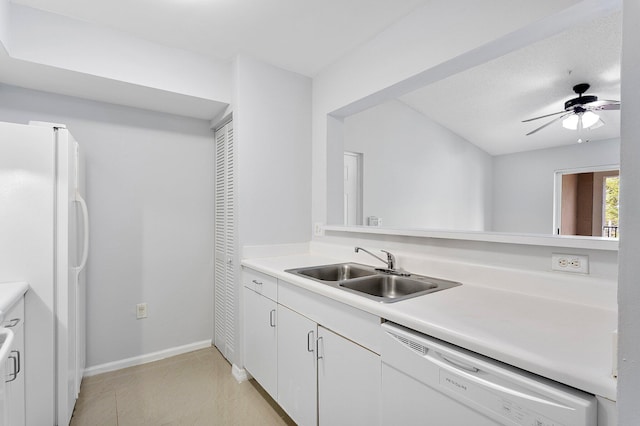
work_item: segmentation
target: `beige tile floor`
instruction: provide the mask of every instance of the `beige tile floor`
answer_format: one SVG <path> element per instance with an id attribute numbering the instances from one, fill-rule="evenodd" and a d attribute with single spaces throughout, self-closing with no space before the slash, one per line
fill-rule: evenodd
<path id="1" fill-rule="evenodd" d="M 120 425 L 294 425 L 291 420 L 254 380 L 238 384 L 231 374 L 231 366 L 215 348 L 208 348 L 154 362 L 82 379 L 80 395 L 71 422 L 71 426 L 92 425 Z"/>

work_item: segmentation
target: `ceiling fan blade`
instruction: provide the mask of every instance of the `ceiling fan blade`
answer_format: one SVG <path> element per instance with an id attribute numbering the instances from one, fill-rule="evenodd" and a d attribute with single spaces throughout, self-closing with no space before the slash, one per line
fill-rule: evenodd
<path id="1" fill-rule="evenodd" d="M 559 114 L 567 113 L 568 112 L 564 110 L 562 111 L 561 111 L 533 118 L 527 119 L 522 121 L 523 123 L 526 122 L 534 121 L 535 120 L 552 116 Z"/>
<path id="2" fill-rule="evenodd" d="M 593 106 L 598 107 L 606 105 L 616 104 L 620 104 L 620 101 L 614 100 L 600 100 L 592 102 L 585 104 L 586 106 L 584 107 L 591 107 Z"/>
<path id="3" fill-rule="evenodd" d="M 594 111 L 607 110 L 620 110 L 620 103 L 615 103 L 617 104 L 607 104 L 593 107 L 589 106 L 585 109 Z"/>
<path id="4" fill-rule="evenodd" d="M 562 114 L 566 113 L 568 111 L 557 111 L 559 112 L 554 112 L 550 114 L 542 115 L 539 117 L 529 118 L 525 120 L 522 120 L 523 123 L 527 123 L 530 121 L 539 120 L 537 119 L 543 118 L 550 117 L 555 115 Z"/>
<path id="5" fill-rule="evenodd" d="M 526 134 L 527 136 L 533 134 L 546 127 L 560 120 L 569 115 L 573 114 L 573 111 L 568 112 L 564 111 L 566 113 L 552 120 L 541 126 Z"/>

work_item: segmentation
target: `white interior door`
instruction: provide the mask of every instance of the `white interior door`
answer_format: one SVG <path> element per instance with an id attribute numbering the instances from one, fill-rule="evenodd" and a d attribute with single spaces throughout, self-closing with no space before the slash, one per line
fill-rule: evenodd
<path id="1" fill-rule="evenodd" d="M 362 183 L 361 172 L 362 154 L 349 152 L 344 152 L 344 159 L 344 225 L 362 225 Z"/>

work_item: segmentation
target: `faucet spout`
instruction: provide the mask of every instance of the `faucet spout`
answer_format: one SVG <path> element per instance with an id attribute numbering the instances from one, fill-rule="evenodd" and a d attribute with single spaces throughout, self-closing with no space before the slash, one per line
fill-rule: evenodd
<path id="1" fill-rule="evenodd" d="M 384 269 L 379 269 L 379 270 L 393 274 L 398 274 L 405 275 L 399 272 L 396 268 L 396 261 L 395 256 L 391 253 L 385 250 L 380 250 L 388 256 L 386 260 L 378 256 L 363 248 L 355 246 L 355 252 L 363 251 L 379 260 L 388 266 Z"/>

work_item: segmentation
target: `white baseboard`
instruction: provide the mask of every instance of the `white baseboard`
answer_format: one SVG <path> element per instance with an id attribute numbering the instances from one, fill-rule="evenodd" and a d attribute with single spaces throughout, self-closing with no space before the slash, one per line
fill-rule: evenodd
<path id="1" fill-rule="evenodd" d="M 84 370 L 84 377 L 92 376 L 133 366 L 140 365 L 189 352 L 209 347 L 213 344 L 211 340 L 203 340 L 205 341 L 196 342 L 151 353 L 116 361 L 89 367 Z"/>
<path id="2" fill-rule="evenodd" d="M 232 367 L 232 374 L 233 376 L 237 381 L 239 383 L 245 382 L 251 378 L 246 369 L 242 369 L 235 364 L 233 364 Z"/>

